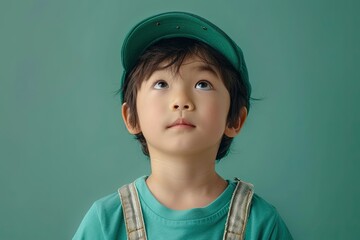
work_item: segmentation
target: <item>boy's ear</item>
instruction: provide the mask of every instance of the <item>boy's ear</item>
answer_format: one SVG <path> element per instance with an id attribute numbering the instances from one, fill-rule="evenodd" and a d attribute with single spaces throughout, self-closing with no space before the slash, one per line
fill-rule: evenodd
<path id="1" fill-rule="evenodd" d="M 234 138 L 240 131 L 247 117 L 247 108 L 244 106 L 243 106 L 240 111 L 240 113 L 238 119 L 235 124 L 231 127 L 227 126 L 226 127 L 224 134 L 228 137 Z"/>
<path id="2" fill-rule="evenodd" d="M 141 132 L 141 131 L 139 126 L 134 126 L 130 123 L 131 111 L 129 107 L 126 102 L 122 104 L 122 114 L 123 120 L 129 133 L 133 134 L 137 134 Z"/>

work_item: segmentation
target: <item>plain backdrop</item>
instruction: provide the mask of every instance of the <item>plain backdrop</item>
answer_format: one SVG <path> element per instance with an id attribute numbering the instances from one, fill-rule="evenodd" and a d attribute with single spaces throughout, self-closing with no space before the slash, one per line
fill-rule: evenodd
<path id="1" fill-rule="evenodd" d="M 97 1 L 93 0 L 28 0 L 0 1 L 0 240 L 41 239 L 70 240 L 93 201 L 116 191 L 118 187 L 150 172 L 148 159 L 143 156 L 138 144 L 125 128 L 120 115 L 121 106 L 120 97 L 113 94 L 119 89 L 122 70 L 120 55 L 122 41 L 131 27 L 144 18 L 166 11 L 187 11 L 207 18 L 228 33 L 243 49 L 250 74 L 254 97 L 263 100 L 253 101 L 249 116 L 242 132 L 233 144 L 230 154 L 217 165 L 218 172 L 225 178 L 230 179 L 236 176 L 255 185 L 256 192 L 276 207 L 287 224 L 295 239 L 357 239 L 360 234 L 360 191 L 359 187 L 360 153 L 360 93 L 360 46 L 360 1 L 311 0 L 297 1 L 273 0 L 269 1 L 243 0 L 210 1 L 120 0 Z"/>

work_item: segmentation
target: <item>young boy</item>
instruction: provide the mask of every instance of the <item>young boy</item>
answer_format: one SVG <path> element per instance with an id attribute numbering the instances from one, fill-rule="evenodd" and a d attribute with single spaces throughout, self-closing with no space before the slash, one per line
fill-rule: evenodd
<path id="1" fill-rule="evenodd" d="M 144 20 L 134 27 L 127 36 L 122 46 L 122 62 L 125 70 L 122 81 L 122 115 L 128 131 L 136 136 L 141 144 L 144 154 L 150 158 L 151 174 L 137 179 L 134 183 L 121 187 L 118 192 L 96 201 L 87 213 L 73 239 L 165 239 L 292 239 L 290 233 L 274 207 L 252 192 L 252 185 L 238 180 L 225 180 L 215 172 L 215 163 L 226 155 L 233 139 L 240 132 L 248 113 L 251 88 L 248 79 L 247 70 L 241 49 L 221 30 L 203 18 L 188 13 L 171 12 L 158 15 Z"/>

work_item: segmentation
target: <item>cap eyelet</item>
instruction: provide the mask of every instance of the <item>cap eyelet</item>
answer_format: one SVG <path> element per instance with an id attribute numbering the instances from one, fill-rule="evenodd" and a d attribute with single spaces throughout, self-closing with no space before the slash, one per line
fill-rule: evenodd
<path id="1" fill-rule="evenodd" d="M 160 26 L 162 24 L 160 22 L 156 22 L 156 26 Z"/>
<path id="2" fill-rule="evenodd" d="M 180 29 L 180 26 L 176 26 L 176 29 Z"/>
<path id="3" fill-rule="evenodd" d="M 203 26 L 202 28 L 203 30 L 207 30 L 207 28 Z"/>

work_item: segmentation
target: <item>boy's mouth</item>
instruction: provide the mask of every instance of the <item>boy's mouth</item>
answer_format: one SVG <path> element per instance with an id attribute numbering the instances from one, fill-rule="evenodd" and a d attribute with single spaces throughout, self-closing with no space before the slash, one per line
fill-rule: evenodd
<path id="1" fill-rule="evenodd" d="M 194 125 L 185 119 L 184 118 L 180 118 L 178 119 L 166 127 L 168 128 L 177 127 L 177 126 L 182 127 L 182 126 L 185 127 L 190 127 L 195 128 L 195 125 Z"/>

